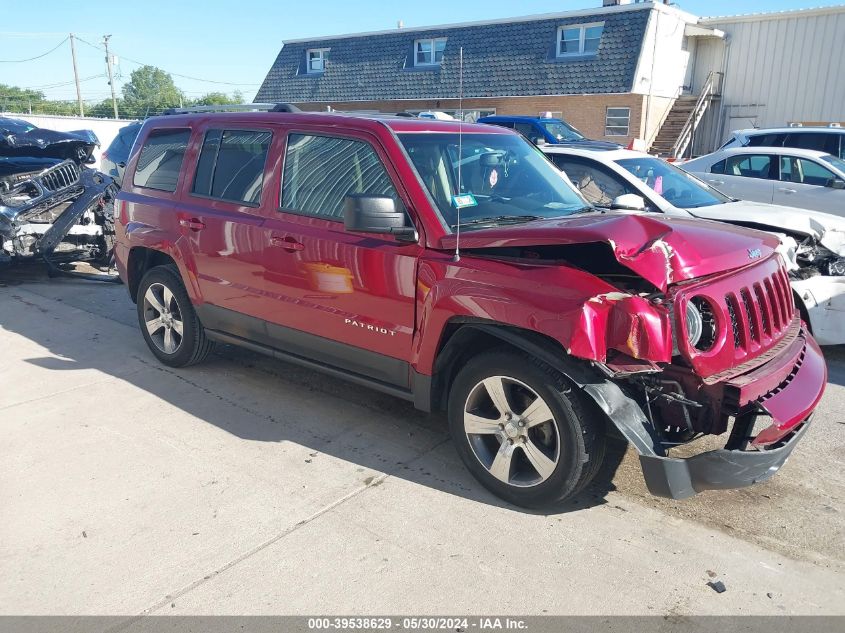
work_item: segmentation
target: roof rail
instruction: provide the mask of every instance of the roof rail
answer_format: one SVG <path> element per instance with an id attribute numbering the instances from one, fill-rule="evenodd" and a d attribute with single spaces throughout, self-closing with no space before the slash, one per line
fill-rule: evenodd
<path id="1" fill-rule="evenodd" d="M 253 103 L 249 104 L 233 104 L 202 106 L 194 106 L 178 108 L 170 108 L 164 111 L 162 115 L 170 115 L 200 113 L 229 112 L 259 111 L 266 112 L 285 112 L 292 113 L 302 111 L 297 107 L 288 103 Z"/>

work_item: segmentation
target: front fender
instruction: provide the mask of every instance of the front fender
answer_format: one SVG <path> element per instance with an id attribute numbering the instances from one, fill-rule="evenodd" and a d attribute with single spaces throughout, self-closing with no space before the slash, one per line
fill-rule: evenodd
<path id="1" fill-rule="evenodd" d="M 417 324 L 412 361 L 417 372 L 431 375 L 443 335 L 449 322 L 457 317 L 483 320 L 542 334 L 558 342 L 570 356 L 606 363 L 608 350 L 616 350 L 634 358 L 655 362 L 670 362 L 672 350 L 671 325 L 668 310 L 641 297 L 623 292 L 587 272 L 561 265 L 537 266 L 475 258 L 464 256 L 458 265 L 450 260 L 425 260 L 420 263 L 417 293 Z"/>

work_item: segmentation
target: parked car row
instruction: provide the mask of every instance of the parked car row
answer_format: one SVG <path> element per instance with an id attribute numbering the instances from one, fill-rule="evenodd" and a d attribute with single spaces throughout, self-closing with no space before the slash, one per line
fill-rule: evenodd
<path id="1" fill-rule="evenodd" d="M 827 382 L 821 351 L 795 304 L 789 269 L 808 270 L 798 259 L 799 243 L 786 263 L 783 238 L 737 225 L 756 225 L 767 210 L 731 199 L 659 160 L 632 152 L 544 148 L 569 177 L 520 135 L 498 126 L 393 116 L 296 113 L 277 108 L 273 112 L 199 113 L 152 118 L 143 124 L 129 156 L 117 205 L 116 265 L 136 306 L 141 332 L 152 353 L 164 364 L 181 367 L 203 360 L 215 342 L 232 343 L 321 370 L 406 399 L 422 410 L 445 412 L 459 456 L 480 483 L 504 499 L 525 506 L 545 506 L 580 492 L 601 468 L 607 433 L 621 435 L 639 451 L 645 480 L 654 494 L 681 499 L 709 489 L 745 486 L 774 476 L 804 434 Z M 674 449 L 707 434 L 727 437 L 723 449 L 681 456 Z M 823 228 L 811 225 L 817 253 L 833 252 L 820 267 L 840 261 Z M 701 220 L 709 211 L 733 223 Z"/>

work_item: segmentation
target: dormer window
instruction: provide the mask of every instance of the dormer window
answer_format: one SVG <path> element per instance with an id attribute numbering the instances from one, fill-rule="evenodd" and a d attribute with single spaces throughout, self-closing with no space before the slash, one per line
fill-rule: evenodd
<path id="1" fill-rule="evenodd" d="M 324 72 L 329 48 L 320 48 L 318 49 L 308 49 L 306 53 L 307 67 L 307 74 L 318 74 Z"/>
<path id="2" fill-rule="evenodd" d="M 415 40 L 415 66 L 430 66 L 439 65 L 442 61 L 446 43 L 446 38 L 429 38 Z"/>
<path id="3" fill-rule="evenodd" d="M 564 26 L 558 27 L 557 53 L 557 57 L 564 57 L 576 55 L 591 55 L 597 52 L 603 30 L 604 22 L 578 25 Z"/>

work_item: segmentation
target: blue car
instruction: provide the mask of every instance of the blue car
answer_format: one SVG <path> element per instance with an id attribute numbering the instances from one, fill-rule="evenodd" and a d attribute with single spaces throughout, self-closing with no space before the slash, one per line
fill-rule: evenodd
<path id="1" fill-rule="evenodd" d="M 560 145 L 565 145 L 592 150 L 610 150 L 619 149 L 621 145 L 611 142 L 588 139 L 564 120 L 556 118 L 544 118 L 532 116 L 506 115 L 494 115 L 479 118 L 477 122 L 515 129 L 537 146 L 542 143 Z"/>

